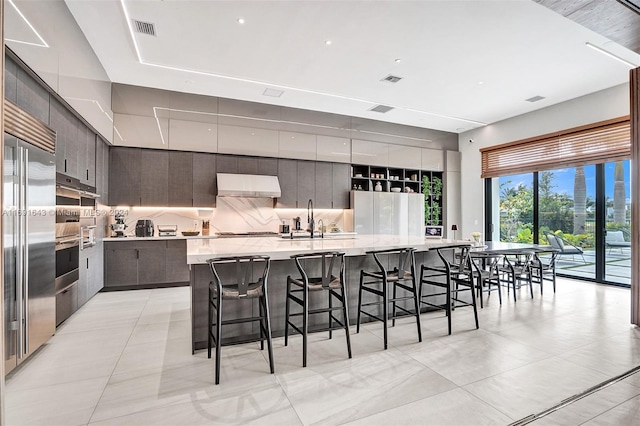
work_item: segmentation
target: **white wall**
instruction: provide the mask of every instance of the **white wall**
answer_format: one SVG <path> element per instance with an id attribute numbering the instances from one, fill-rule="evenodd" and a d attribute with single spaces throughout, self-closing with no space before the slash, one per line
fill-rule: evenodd
<path id="1" fill-rule="evenodd" d="M 459 135 L 459 150 L 461 154 L 461 223 L 459 236 L 467 239 L 472 231 L 484 232 L 484 216 L 483 181 L 480 177 L 481 173 L 481 160 L 480 149 L 486 147 L 518 140 L 627 115 L 630 113 L 629 86 L 625 84 L 565 102 L 476 129 Z"/>

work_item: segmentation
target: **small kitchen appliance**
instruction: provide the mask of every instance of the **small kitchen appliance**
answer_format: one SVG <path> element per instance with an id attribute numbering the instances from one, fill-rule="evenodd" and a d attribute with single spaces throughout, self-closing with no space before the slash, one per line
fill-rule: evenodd
<path id="1" fill-rule="evenodd" d="M 158 235 L 159 237 L 168 236 L 177 236 L 177 225 L 159 225 L 157 226 L 158 230 Z"/>
<path id="2" fill-rule="evenodd" d="M 135 231 L 137 237 L 154 237 L 154 225 L 152 220 L 146 219 L 141 219 L 137 221 Z"/>
<path id="3" fill-rule="evenodd" d="M 116 237 L 125 237 L 125 236 L 124 232 L 127 227 L 125 223 L 124 216 L 124 214 L 120 213 L 116 213 L 115 216 L 115 223 L 111 224 L 110 227 L 114 234 L 113 236 Z"/>

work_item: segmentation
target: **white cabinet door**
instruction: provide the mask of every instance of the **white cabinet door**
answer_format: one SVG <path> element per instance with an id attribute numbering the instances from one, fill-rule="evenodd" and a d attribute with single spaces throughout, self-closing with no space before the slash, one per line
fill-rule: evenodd
<path id="1" fill-rule="evenodd" d="M 406 236 L 408 233 L 408 194 L 401 193 L 379 192 L 374 192 L 374 198 L 373 209 L 374 215 L 373 219 L 374 229 L 374 234 L 383 235 L 395 235 Z"/>
<path id="2" fill-rule="evenodd" d="M 458 151 L 445 151 L 446 161 L 446 168 L 447 172 L 461 172 L 461 153 Z"/>
<path id="3" fill-rule="evenodd" d="M 418 170 L 422 168 L 422 148 L 416 147 L 389 144 L 388 148 L 389 152 L 389 167 L 394 167 Z"/>
<path id="4" fill-rule="evenodd" d="M 437 171 L 442 171 L 444 163 L 444 152 L 440 150 L 424 148 L 422 150 L 422 170 Z"/>
<path id="5" fill-rule="evenodd" d="M 384 143 L 375 142 L 353 139 L 352 142 L 351 158 L 353 164 L 362 164 L 387 167 L 389 160 L 389 151 L 388 144 Z"/>
<path id="6" fill-rule="evenodd" d="M 316 135 L 292 132 L 279 131 L 279 158 L 288 158 L 308 160 L 316 160 Z"/>
<path id="7" fill-rule="evenodd" d="M 273 157 L 278 157 L 278 131 L 266 129 L 244 127 L 225 125 L 218 125 L 218 152 L 222 153 L 246 155 Z"/>
<path id="8" fill-rule="evenodd" d="M 425 210 L 424 194 L 412 193 L 407 195 L 408 197 L 408 235 L 419 237 L 424 236 L 425 216 L 424 214 Z"/>
<path id="9" fill-rule="evenodd" d="M 114 144 L 121 146 L 130 146 L 160 149 L 167 149 L 168 137 L 168 119 L 160 117 L 157 121 L 154 117 L 147 117 L 135 115 L 122 114 L 114 113 Z"/>
<path id="10" fill-rule="evenodd" d="M 168 149 L 180 150 L 184 151 L 207 152 L 215 153 L 218 149 L 217 132 L 217 125 L 218 124 L 174 119 L 169 119 L 169 138 Z"/>
<path id="11" fill-rule="evenodd" d="M 373 213 L 374 209 L 373 198 L 374 193 L 367 191 L 351 191 L 351 204 L 353 212 L 354 231 L 359 234 L 373 234 Z"/>
<path id="12" fill-rule="evenodd" d="M 351 143 L 350 139 L 346 138 L 318 135 L 317 138 L 317 142 L 316 161 L 326 161 L 344 163 L 351 163 Z"/>

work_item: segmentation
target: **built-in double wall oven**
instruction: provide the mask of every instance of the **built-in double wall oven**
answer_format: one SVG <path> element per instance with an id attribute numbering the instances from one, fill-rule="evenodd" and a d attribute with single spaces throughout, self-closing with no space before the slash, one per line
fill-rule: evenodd
<path id="1" fill-rule="evenodd" d="M 95 198 L 85 196 L 86 192 L 69 187 L 62 186 L 58 183 L 56 190 L 56 232 L 55 236 L 56 258 L 56 276 L 55 281 L 56 303 L 56 323 L 59 324 L 67 318 L 77 308 L 74 304 L 79 276 L 79 265 L 80 251 L 95 245 L 96 218 L 95 213 Z"/>

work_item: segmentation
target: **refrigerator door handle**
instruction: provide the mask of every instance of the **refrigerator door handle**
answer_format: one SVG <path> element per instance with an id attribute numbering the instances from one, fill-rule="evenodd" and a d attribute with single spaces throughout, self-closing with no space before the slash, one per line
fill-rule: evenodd
<path id="1" fill-rule="evenodd" d="M 16 253 L 16 305 L 17 331 L 17 358 L 21 359 L 25 356 L 24 347 L 24 314 L 23 310 L 24 306 L 23 281 L 24 283 L 23 274 L 24 270 L 22 267 L 24 255 L 23 219 L 24 213 L 24 205 L 22 185 L 23 185 L 23 147 L 18 147 L 16 168 L 17 176 L 15 187 L 17 196 L 16 211 L 17 242 Z"/>
<path id="2" fill-rule="evenodd" d="M 24 288 L 24 310 L 25 326 L 24 330 L 25 338 L 25 353 L 29 353 L 29 284 L 29 231 L 29 215 L 31 212 L 27 210 L 30 206 L 29 205 L 29 149 L 24 149 L 24 197 L 25 215 L 23 216 L 24 220 L 25 237 L 24 244 L 24 278 L 23 282 Z"/>

